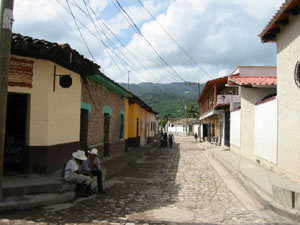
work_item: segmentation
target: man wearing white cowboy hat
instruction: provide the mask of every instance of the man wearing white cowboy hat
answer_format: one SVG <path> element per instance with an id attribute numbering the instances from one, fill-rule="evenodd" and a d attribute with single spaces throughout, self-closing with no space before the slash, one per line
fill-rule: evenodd
<path id="1" fill-rule="evenodd" d="M 88 159 L 83 162 L 82 167 L 83 171 L 90 173 L 94 176 L 98 176 L 97 177 L 98 193 L 105 193 L 103 189 L 102 177 L 102 173 L 100 164 L 100 160 L 98 156 L 98 151 L 96 148 L 92 148 L 92 150 L 90 151 L 88 151 L 89 156 Z"/>
<path id="2" fill-rule="evenodd" d="M 76 192 L 76 196 L 79 197 L 87 197 L 88 195 L 88 187 L 90 186 L 92 174 L 81 170 L 79 168 L 83 161 L 87 159 L 85 152 L 81 150 L 77 150 L 77 151 L 72 153 L 72 159 L 67 162 L 65 169 L 65 175 L 64 177 L 67 182 L 75 182 L 77 183 Z"/>

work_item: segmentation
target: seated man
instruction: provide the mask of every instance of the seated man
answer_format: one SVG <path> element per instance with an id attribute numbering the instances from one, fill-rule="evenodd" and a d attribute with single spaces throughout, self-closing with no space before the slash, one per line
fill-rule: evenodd
<path id="1" fill-rule="evenodd" d="M 91 178 L 92 174 L 81 170 L 79 168 L 83 161 L 87 159 L 85 155 L 84 151 L 78 150 L 77 151 L 72 153 L 72 159 L 67 162 L 65 169 L 65 173 L 64 177 L 67 182 L 76 182 L 76 197 L 88 197 L 90 185 L 91 183 Z"/>
<path id="2" fill-rule="evenodd" d="M 95 148 L 94 148 L 90 151 L 88 151 L 89 157 L 88 155 L 88 159 L 83 162 L 82 167 L 83 171 L 88 172 L 97 177 L 98 193 L 105 193 L 103 189 L 102 177 L 102 173 L 100 164 L 100 160 L 98 156 L 98 150 Z"/>

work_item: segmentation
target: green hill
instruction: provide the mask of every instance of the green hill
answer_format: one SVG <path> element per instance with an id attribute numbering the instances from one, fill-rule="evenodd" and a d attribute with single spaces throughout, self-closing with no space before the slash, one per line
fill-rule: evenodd
<path id="1" fill-rule="evenodd" d="M 191 85 L 186 85 L 182 82 L 163 84 L 144 82 L 145 83 L 134 84 L 130 84 L 130 85 L 128 90 L 140 98 L 162 116 L 168 115 L 168 114 L 172 117 L 185 117 L 185 108 L 184 106 L 190 103 L 196 103 L 198 96 L 198 90 L 197 85 L 189 86 Z M 128 85 L 124 83 L 120 83 L 124 88 L 128 89 Z M 200 86 L 201 91 L 203 87 L 203 83 Z"/>

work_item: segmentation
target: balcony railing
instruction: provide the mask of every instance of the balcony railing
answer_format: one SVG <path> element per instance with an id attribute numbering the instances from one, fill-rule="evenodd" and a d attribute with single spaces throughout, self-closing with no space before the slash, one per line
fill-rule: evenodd
<path id="1" fill-rule="evenodd" d="M 240 102 L 241 100 L 240 101 L 240 96 L 238 95 L 217 95 L 217 103 L 216 103 L 217 105 L 222 104 L 227 104 L 234 103 L 232 104 Z"/>

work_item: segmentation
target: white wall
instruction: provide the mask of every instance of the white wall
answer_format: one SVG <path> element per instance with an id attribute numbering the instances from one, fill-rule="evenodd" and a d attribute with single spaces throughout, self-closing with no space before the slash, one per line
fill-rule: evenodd
<path id="1" fill-rule="evenodd" d="M 203 124 L 201 122 L 200 127 L 200 140 L 203 140 Z"/>
<path id="2" fill-rule="evenodd" d="M 265 160 L 266 160 L 275 164 L 277 163 L 277 99 L 270 101 L 255 106 L 255 117 L 254 140 L 254 154 L 260 157 Z"/>
<path id="3" fill-rule="evenodd" d="M 232 73 L 232 74 L 236 74 L 239 73 L 241 77 L 242 76 L 276 76 L 277 71 L 275 66 L 238 66 Z"/>
<path id="4" fill-rule="evenodd" d="M 231 112 L 230 119 L 230 144 L 236 146 L 236 147 L 240 147 L 241 135 L 240 137 L 241 131 L 241 110 L 239 110 Z"/>
<path id="5" fill-rule="evenodd" d="M 255 125 L 254 127 L 255 115 L 255 104 L 259 101 L 264 97 L 270 94 L 275 93 L 276 93 L 276 89 L 272 88 L 244 88 L 243 86 L 241 93 L 241 144 L 241 148 L 239 152 L 241 154 L 245 157 L 251 160 L 255 160 L 254 147 L 254 131 Z"/>
<path id="6" fill-rule="evenodd" d="M 219 141 L 218 141 L 222 146 L 225 145 L 225 115 L 223 112 L 222 114 L 218 116 L 218 133 Z M 221 126 L 222 123 L 222 128 Z M 222 135 L 222 139 L 221 137 Z"/>
<path id="7" fill-rule="evenodd" d="M 194 124 L 193 127 L 193 134 L 197 133 L 197 136 L 199 136 L 198 132 L 199 124 Z"/>
<path id="8" fill-rule="evenodd" d="M 175 125 L 174 123 L 170 123 L 170 126 L 168 126 L 168 132 L 177 133 L 185 133 L 185 129 L 183 127 L 184 125 L 183 124 L 179 124 L 175 123 Z M 172 127 L 173 124 L 174 126 Z"/>
<path id="9" fill-rule="evenodd" d="M 281 31 L 277 37 L 277 62 L 278 74 L 277 78 L 278 86 L 277 92 L 278 102 L 278 166 L 284 170 L 291 174 L 291 178 L 298 176 L 298 180 L 300 180 L 300 174 L 299 176 L 300 166 L 299 160 L 300 158 L 300 136 L 299 138 L 300 130 L 300 88 L 297 87 L 294 80 L 294 71 L 296 63 L 300 60 L 300 16 L 289 17 L 289 25 L 285 26 L 281 26 Z"/>

